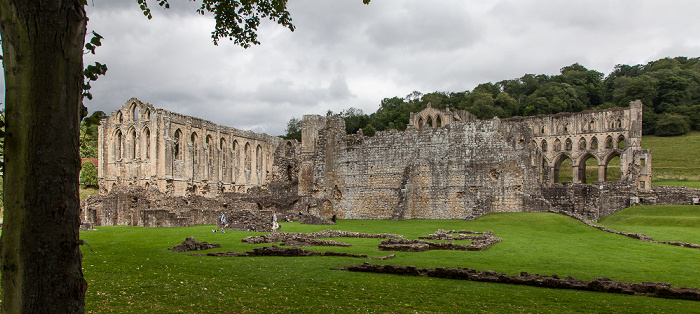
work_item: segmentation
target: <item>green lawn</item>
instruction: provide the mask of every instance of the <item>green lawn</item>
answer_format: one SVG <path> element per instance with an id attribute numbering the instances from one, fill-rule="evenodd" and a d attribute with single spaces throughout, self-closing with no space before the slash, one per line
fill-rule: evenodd
<path id="1" fill-rule="evenodd" d="M 247 251 L 259 246 L 240 243 L 242 238 L 260 233 L 230 231 L 224 234 L 211 232 L 212 226 L 198 226 L 178 228 L 98 227 L 98 231 L 85 231 L 80 234 L 97 253 L 84 247 L 84 273 L 89 284 L 86 309 L 88 313 L 181 312 L 233 312 L 237 313 L 282 312 L 416 313 L 474 312 L 478 313 L 531 312 L 572 313 L 576 312 L 631 313 L 670 312 L 687 313 L 700 311 L 700 302 L 674 300 L 441 279 L 334 271 L 329 269 L 366 262 L 416 266 L 429 268 L 455 266 L 495 271 L 515 275 L 522 271 L 549 275 L 572 276 L 584 280 L 603 277 L 632 282 L 659 281 L 681 286 L 700 287 L 700 250 L 644 242 L 594 229 L 568 217 L 547 213 L 502 213 L 487 215 L 474 221 L 450 220 L 340 220 L 336 226 L 312 226 L 283 222 L 283 230 L 289 232 L 311 232 L 329 229 L 375 233 L 397 233 L 411 239 L 443 229 L 493 230 L 503 241 L 482 252 L 451 251 L 431 251 L 418 253 L 377 251 L 378 239 L 334 238 L 354 245 L 350 247 L 310 247 L 319 251 L 329 250 L 380 256 L 395 253 L 396 259 L 383 260 L 336 257 L 222 257 L 190 256 L 186 253 L 174 253 L 166 249 L 180 243 L 188 236 L 194 236 L 196 240 L 222 244 L 222 248 L 211 251 Z M 677 239 L 689 241 L 699 238 L 697 232 L 676 231 Z M 673 224 L 663 223 L 658 232 L 675 230 Z M 683 217 L 697 220 L 700 214 L 685 213 Z M 669 211 L 667 215 L 674 217 L 682 214 Z"/>
<path id="2" fill-rule="evenodd" d="M 644 136 L 642 140 L 642 149 L 652 149 L 652 169 L 653 181 L 700 181 L 700 132 L 694 131 L 685 135 L 673 137 Z"/>
<path id="3" fill-rule="evenodd" d="M 638 206 L 622 210 L 608 217 L 601 218 L 598 224 L 602 225 L 614 230 L 639 233 L 643 233 L 650 236 L 659 241 L 678 241 L 696 243 L 700 243 L 700 206 L 686 205 L 669 205 L 667 206 Z"/>

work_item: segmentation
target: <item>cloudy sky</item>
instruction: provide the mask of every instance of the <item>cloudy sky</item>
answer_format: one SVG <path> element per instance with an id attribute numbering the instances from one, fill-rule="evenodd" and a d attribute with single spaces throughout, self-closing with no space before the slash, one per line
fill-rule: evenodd
<path id="1" fill-rule="evenodd" d="M 183 0 L 170 0 L 171 9 L 164 11 L 151 1 L 153 20 L 146 20 L 134 0 L 90 0 L 88 6 L 89 28 L 105 37 L 95 56 L 86 56 L 86 63 L 101 62 L 108 65 L 107 76 L 93 83 L 94 99 L 86 103 L 90 111 L 99 110 L 111 113 L 133 96 L 160 108 L 203 118 L 220 124 L 276 135 L 283 134 L 288 119 L 306 114 L 324 114 L 329 110 L 336 112 L 355 106 L 367 113 L 375 112 L 382 99 L 397 96 L 403 97 L 412 92 L 457 91 L 471 90 L 480 83 L 516 78 L 528 73 L 555 75 L 563 67 L 576 62 L 608 75 L 616 64 L 639 64 L 669 56 L 700 57 L 700 1 L 694 0 L 500 0 L 374 0 L 367 6 L 360 0 L 289 0 L 289 7 L 296 30 L 292 32 L 274 23 L 264 21 L 259 30 L 261 45 L 243 49 L 225 40 L 215 47 L 210 37 L 214 22 L 212 17 L 195 14 L 198 4 Z"/>

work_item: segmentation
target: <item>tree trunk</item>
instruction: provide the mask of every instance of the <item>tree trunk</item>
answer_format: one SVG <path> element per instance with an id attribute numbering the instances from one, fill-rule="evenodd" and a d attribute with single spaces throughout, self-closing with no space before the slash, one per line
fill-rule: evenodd
<path id="1" fill-rule="evenodd" d="M 83 67 L 82 54 L 87 21 L 82 0 L 0 0 L 0 20 L 6 93 L 6 125 L 4 182 L 5 200 L 4 222 L 1 239 L 2 313 L 83 313 L 87 285 L 83 277 L 79 244 L 79 215 L 78 176 L 80 167 L 79 148 L 79 125 L 82 102 Z"/>

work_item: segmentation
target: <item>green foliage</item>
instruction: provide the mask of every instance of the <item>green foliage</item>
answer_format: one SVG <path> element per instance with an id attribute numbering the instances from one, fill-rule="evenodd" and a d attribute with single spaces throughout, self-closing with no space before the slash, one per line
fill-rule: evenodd
<path id="1" fill-rule="evenodd" d="M 659 136 L 673 136 L 685 134 L 691 130 L 690 125 L 688 122 L 689 118 L 676 114 L 669 114 L 665 113 L 660 116 L 656 122 L 655 130 L 655 134 Z"/>
<path id="2" fill-rule="evenodd" d="M 488 119 L 496 116 L 504 118 L 520 115 L 554 114 L 561 112 L 575 112 L 628 106 L 629 102 L 639 99 L 643 102 L 643 131 L 645 135 L 656 134 L 685 134 L 691 129 L 700 131 L 700 58 L 675 57 L 662 59 L 642 65 L 619 65 L 606 77 L 600 72 L 588 69 L 577 63 L 562 68 L 559 75 L 525 74 L 520 78 L 480 84 L 471 91 L 455 92 L 437 92 L 425 94 L 415 91 L 403 98 L 395 97 L 382 100 L 378 111 L 364 117 L 346 116 L 346 128 L 349 135 L 370 124 L 378 131 L 394 129 L 405 130 L 411 112 L 419 112 L 430 102 L 434 108 L 441 109 L 467 110 L 481 119 Z M 688 127 L 676 118 L 670 120 L 663 114 L 672 114 L 685 117 Z M 663 122 L 660 130 L 657 124 Z"/>
<path id="3" fill-rule="evenodd" d="M 98 187 L 98 172 L 95 166 L 92 161 L 86 161 L 82 163 L 80 175 L 80 184 L 84 187 Z"/>
<path id="4" fill-rule="evenodd" d="M 294 140 L 301 141 L 302 126 L 302 122 L 301 119 L 298 119 L 293 117 L 288 121 L 285 135 L 281 136 L 282 138 L 290 140 Z"/>
<path id="5" fill-rule="evenodd" d="M 80 125 L 80 158 L 98 158 L 98 131 L 99 121 L 107 116 L 101 111 L 96 111 L 90 116 L 84 118 Z"/>
<path id="6" fill-rule="evenodd" d="M 188 253 L 175 253 L 165 249 L 181 243 L 186 237 L 193 236 L 196 240 L 222 244 L 221 248 L 207 251 L 231 251 L 242 252 L 270 244 L 242 244 L 242 238 L 260 233 L 227 230 L 225 234 L 211 232 L 212 225 L 175 228 L 147 228 L 120 226 L 98 227 L 98 231 L 82 231 L 81 236 L 97 253 L 83 247 L 83 267 L 87 283 L 86 312 L 252 312 L 362 312 L 383 313 L 404 312 L 435 313 L 458 312 L 497 313 L 519 312 L 558 313 L 584 312 L 621 313 L 694 312 L 697 302 L 567 290 L 562 290 L 433 278 L 344 272 L 331 269 L 365 262 L 423 267 L 466 267 L 517 275 L 520 271 L 590 280 L 600 277 L 636 282 L 650 281 L 667 282 L 675 286 L 700 287 L 700 270 L 696 265 L 700 251 L 686 248 L 645 242 L 600 231 L 565 216 L 548 213 L 500 213 L 485 216 L 473 221 L 455 220 L 339 220 L 337 225 L 321 226 L 281 223 L 286 232 L 312 232 L 328 229 L 375 233 L 396 233 L 412 239 L 443 229 L 490 231 L 504 240 L 483 252 L 448 251 L 406 252 L 377 252 L 378 239 L 340 238 L 334 240 L 350 243 L 352 247 L 308 247 L 312 250 L 344 252 L 374 256 L 396 254 L 395 259 L 383 260 L 337 257 L 227 257 L 193 256 Z M 675 239 L 689 241 L 694 235 L 679 234 Z M 674 228 L 661 225 L 662 230 Z"/>

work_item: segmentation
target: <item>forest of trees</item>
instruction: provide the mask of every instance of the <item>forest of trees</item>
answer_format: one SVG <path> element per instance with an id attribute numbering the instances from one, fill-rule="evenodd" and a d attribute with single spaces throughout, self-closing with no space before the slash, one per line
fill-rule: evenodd
<path id="1" fill-rule="evenodd" d="M 345 120 L 347 134 L 353 134 L 361 128 L 365 135 L 372 136 L 375 132 L 394 129 L 404 130 L 409 121 L 410 113 L 423 110 L 429 101 L 435 109 L 467 110 L 481 119 L 489 119 L 495 116 L 502 118 L 604 109 L 615 107 L 626 107 L 631 100 L 641 99 L 644 105 L 643 118 L 643 130 L 645 135 L 671 136 L 684 134 L 691 130 L 700 130 L 700 58 L 675 57 L 656 60 L 643 65 L 617 65 L 611 74 L 606 76 L 594 70 L 590 70 L 577 63 L 562 68 L 559 75 L 527 74 L 519 78 L 480 84 L 471 91 L 455 92 L 436 92 L 425 94 L 416 91 L 404 97 L 384 98 L 376 112 L 368 115 L 353 107 L 340 113 Z M 300 119 L 292 118 L 288 124 L 285 138 L 301 140 Z"/>

